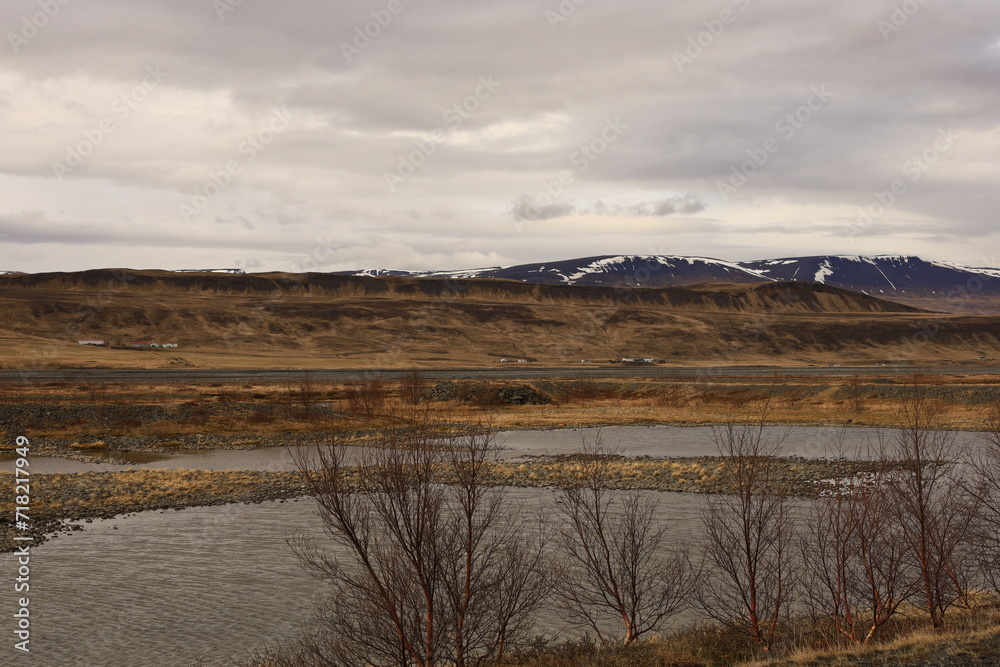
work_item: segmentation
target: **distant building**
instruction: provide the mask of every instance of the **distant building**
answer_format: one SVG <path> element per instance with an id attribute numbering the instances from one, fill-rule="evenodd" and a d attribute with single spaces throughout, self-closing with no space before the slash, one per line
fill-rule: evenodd
<path id="1" fill-rule="evenodd" d="M 517 359 L 517 363 L 527 363 L 528 361 L 528 359 Z"/>
<path id="2" fill-rule="evenodd" d="M 651 357 L 622 357 L 622 363 L 654 363 L 655 359 Z"/>
<path id="3" fill-rule="evenodd" d="M 99 346 L 106 346 L 106 341 L 102 339 L 86 339 L 82 340 L 77 341 L 80 345 Z"/>
<path id="4" fill-rule="evenodd" d="M 133 342 L 129 343 L 129 347 L 142 349 L 151 347 L 151 343 L 142 341 Z"/>

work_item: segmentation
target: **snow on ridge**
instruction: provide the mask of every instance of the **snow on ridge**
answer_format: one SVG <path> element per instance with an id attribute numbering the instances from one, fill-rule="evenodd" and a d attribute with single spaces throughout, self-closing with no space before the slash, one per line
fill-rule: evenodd
<path id="1" fill-rule="evenodd" d="M 706 258 L 666 255 L 618 255 L 602 257 L 582 267 L 576 272 L 563 277 L 569 282 L 596 273 L 606 272 L 609 267 L 624 265 L 626 261 L 655 261 L 660 265 L 674 268 L 679 261 L 686 261 L 690 264 L 700 261 L 705 263 L 721 265 L 730 268 L 735 268 L 741 271 L 747 270 L 734 264 Z"/>
<path id="2" fill-rule="evenodd" d="M 522 277 L 529 281 L 531 275 L 558 277 L 564 284 L 571 284 L 589 275 L 614 272 L 616 268 L 622 270 L 631 262 L 635 264 L 648 262 L 651 269 L 657 266 L 665 270 L 672 270 L 682 266 L 694 267 L 700 264 L 725 269 L 740 275 L 757 277 L 762 281 L 776 281 L 771 274 L 783 267 L 799 264 L 805 276 L 814 270 L 813 281 L 822 284 L 837 276 L 840 268 L 838 262 L 865 263 L 873 266 L 881 273 L 887 284 L 896 288 L 886 271 L 904 269 L 915 265 L 934 266 L 991 278 L 1000 278 L 1000 268 L 972 267 L 945 261 L 924 260 L 918 256 L 899 254 L 871 255 L 835 255 L 734 262 L 707 257 L 651 254 L 593 256 L 575 266 L 575 260 L 560 261 L 569 271 L 551 266 L 551 262 L 500 266 L 460 270 L 446 270 L 401 271 L 379 268 L 369 268 L 350 273 L 350 275 L 372 277 L 397 275 L 429 278 L 464 279 L 485 277 L 497 271 L 522 268 L 526 275 Z"/>
<path id="3" fill-rule="evenodd" d="M 1000 277 L 1000 268 L 978 267 L 971 267 L 953 262 L 941 261 L 929 261 L 932 265 L 944 268 L 994 277 Z"/>

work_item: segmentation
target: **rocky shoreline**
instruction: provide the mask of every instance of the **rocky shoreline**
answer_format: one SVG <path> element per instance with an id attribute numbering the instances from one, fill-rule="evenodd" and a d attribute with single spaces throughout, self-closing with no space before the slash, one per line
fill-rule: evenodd
<path id="1" fill-rule="evenodd" d="M 728 460 L 719 456 L 698 457 L 654 458 L 655 457 L 612 457 L 606 465 L 607 487 L 625 490 L 719 494 L 732 491 L 732 482 L 727 473 Z M 847 480 L 866 476 L 878 469 L 879 463 L 872 461 L 809 459 L 798 457 L 766 459 L 770 480 L 786 494 L 799 497 L 815 497 Z M 503 462 L 494 466 L 493 481 L 498 484 L 519 487 L 557 487 L 574 481 L 585 474 L 586 460 L 578 454 L 528 457 L 525 462 Z"/>
<path id="2" fill-rule="evenodd" d="M 141 470 L 36 475 L 32 480 L 31 516 L 32 533 L 37 544 L 60 531 L 79 529 L 66 522 L 112 518 L 142 511 L 242 503 L 255 503 L 310 495 L 301 473 L 294 472 L 176 470 Z M 719 457 L 697 457 L 687 458 L 615 457 L 608 467 L 607 487 L 620 489 L 694 493 L 725 493 L 732 488 L 726 473 L 727 462 Z M 841 461 L 783 458 L 771 460 L 773 479 L 791 495 L 805 497 L 818 495 L 841 480 L 862 476 L 873 471 L 877 463 L 862 461 Z M 578 455 L 531 457 L 523 461 L 499 461 L 492 466 L 490 483 L 502 486 L 548 488 L 561 486 L 579 478 L 583 462 Z M 0 526 L 0 552 L 13 550 L 13 526 Z M 0 474 L 0 485 L 13 485 L 13 474 Z M 0 502 L 0 512 L 13 513 L 11 500 Z M 447 483 L 448 475 L 443 473 L 441 481 Z"/>

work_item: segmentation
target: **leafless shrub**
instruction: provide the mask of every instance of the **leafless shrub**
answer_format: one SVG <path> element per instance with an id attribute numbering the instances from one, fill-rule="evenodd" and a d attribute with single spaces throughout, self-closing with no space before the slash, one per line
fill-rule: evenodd
<path id="1" fill-rule="evenodd" d="M 966 485 L 967 490 L 977 503 L 978 514 L 972 526 L 972 535 L 979 572 L 994 592 L 1000 593 L 1000 402 L 991 405 L 987 418 L 987 425 L 979 449 L 971 459 L 972 474 Z"/>
<path id="2" fill-rule="evenodd" d="M 559 598 L 569 620 L 588 628 L 603 640 L 606 624 L 614 624 L 621 634 L 624 646 L 631 644 L 647 633 L 658 629 L 668 620 L 686 607 L 698 584 L 698 574 L 692 566 L 686 549 L 665 550 L 665 538 L 669 526 L 656 521 L 657 502 L 649 495 L 610 489 L 614 477 L 609 465 L 617 453 L 606 449 L 599 438 L 594 444 L 584 446 L 578 467 L 562 477 L 559 495 L 560 551 L 566 563 L 560 577 Z"/>
<path id="3" fill-rule="evenodd" d="M 314 421 L 317 416 L 316 408 L 318 393 L 315 380 L 312 374 L 307 372 L 303 374 L 299 381 L 298 394 L 297 398 L 301 411 L 299 416 L 303 421 L 310 422 Z"/>
<path id="4" fill-rule="evenodd" d="M 795 579 L 792 518 L 784 483 L 779 478 L 774 459 L 780 452 L 781 438 L 766 436 L 765 427 L 771 404 L 766 400 L 752 419 L 742 422 L 734 422 L 715 430 L 714 436 L 720 455 L 725 457 L 725 473 L 732 486 L 728 494 L 711 497 L 703 518 L 706 534 L 705 540 L 706 578 L 700 597 L 701 607 L 709 617 L 749 638 L 755 646 L 768 651 L 776 639 L 781 624 L 787 617 L 795 586 Z"/>
<path id="5" fill-rule="evenodd" d="M 909 554 L 919 571 L 921 588 L 917 601 L 928 613 L 934 628 L 942 627 L 946 610 L 964 600 L 968 592 L 974 561 L 970 552 L 973 524 L 976 512 L 976 499 L 962 482 L 957 461 L 962 457 L 954 432 L 949 430 L 943 409 L 929 397 L 925 385 L 914 383 L 896 412 L 900 427 L 894 443 L 894 466 L 899 471 L 892 486 L 891 505 L 895 510 Z"/>
<path id="6" fill-rule="evenodd" d="M 420 403 L 426 388 L 426 383 L 422 375 L 419 370 L 414 369 L 404 374 L 401 381 L 400 396 L 403 403 L 410 405 L 416 405 Z"/>
<path id="7" fill-rule="evenodd" d="M 349 384 L 346 389 L 346 395 L 349 411 L 366 418 L 372 418 L 384 412 L 387 399 L 387 390 L 382 380 L 378 378 L 371 378 Z"/>
<path id="8" fill-rule="evenodd" d="M 276 420 L 277 416 L 275 406 L 269 403 L 253 406 L 252 412 L 247 416 L 247 422 L 251 424 L 271 424 Z"/>
<path id="9" fill-rule="evenodd" d="M 866 406 L 866 397 L 863 388 L 863 383 L 860 377 L 854 376 L 845 387 L 847 395 L 846 403 L 848 408 L 852 413 L 859 414 L 865 410 Z"/>
<path id="10" fill-rule="evenodd" d="M 292 545 L 307 568 L 333 584 L 334 592 L 320 613 L 321 629 L 298 645 L 297 665 L 492 665 L 525 639 L 534 616 L 549 591 L 546 554 L 540 531 L 528 531 L 503 488 L 488 486 L 487 479 L 496 451 L 492 429 L 477 429 L 440 441 L 440 432 L 429 420 L 382 431 L 357 468 L 346 466 L 344 447 L 335 442 L 319 448 L 315 458 L 300 456 L 298 462 L 315 497 L 326 533 L 340 549 L 339 557 L 325 552 L 313 541 L 303 538 Z"/>
<path id="11" fill-rule="evenodd" d="M 852 643 L 864 643 L 874 639 L 886 623 L 899 613 L 901 606 L 915 595 L 918 588 L 917 572 L 910 562 L 905 541 L 893 507 L 892 471 L 887 468 L 860 479 L 846 480 L 825 495 L 814 500 L 806 517 L 801 544 L 805 600 L 821 631 L 828 622 L 838 635 Z"/>

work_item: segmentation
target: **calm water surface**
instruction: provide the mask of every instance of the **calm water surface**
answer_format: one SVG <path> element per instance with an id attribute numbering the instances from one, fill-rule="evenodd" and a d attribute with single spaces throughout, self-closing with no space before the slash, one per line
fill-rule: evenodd
<path id="1" fill-rule="evenodd" d="M 284 540 L 300 533 L 318 534 L 321 529 L 310 500 L 139 513 L 127 518 L 86 523 L 86 530 L 57 538 L 33 550 L 31 580 L 32 641 L 30 658 L 16 664 L 54 666 L 178 667 L 202 660 L 211 665 L 246 656 L 246 651 L 295 634 L 308 617 L 325 585 L 303 571 Z M 676 522 L 670 534 L 671 543 L 690 544 L 706 497 L 693 494 L 656 494 L 661 498 L 660 519 Z M 532 507 L 545 507 L 555 499 L 547 489 L 512 489 L 510 495 Z M 569 629 L 551 614 L 541 617 L 538 631 L 562 634 Z M 12 558 L 4 554 L 0 574 L 6 582 L 14 577 Z M 11 595 L 3 595 L 3 618 L 11 618 Z M 0 664 L 9 664 L 10 648 L 0 646 Z"/>

